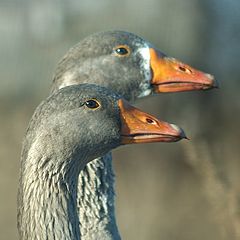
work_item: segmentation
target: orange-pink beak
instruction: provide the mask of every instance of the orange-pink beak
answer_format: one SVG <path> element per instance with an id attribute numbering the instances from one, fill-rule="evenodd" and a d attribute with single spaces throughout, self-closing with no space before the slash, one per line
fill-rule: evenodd
<path id="1" fill-rule="evenodd" d="M 184 131 L 180 128 L 175 125 L 159 120 L 152 116 L 130 105 L 126 100 L 121 99 L 117 102 L 120 109 L 121 121 L 122 126 L 121 127 L 121 138 L 122 144 L 139 143 L 162 142 L 175 142 L 181 140 L 182 138 L 186 138 Z"/>
<path id="2" fill-rule="evenodd" d="M 218 87 L 217 82 L 215 81 L 213 76 L 197 70 L 188 65 L 181 62 L 173 58 L 166 57 L 160 52 L 159 52 L 153 48 L 150 48 L 150 63 L 152 71 L 153 76 L 151 82 L 155 93 L 166 92 L 177 92 L 199 90 L 204 90 Z"/>

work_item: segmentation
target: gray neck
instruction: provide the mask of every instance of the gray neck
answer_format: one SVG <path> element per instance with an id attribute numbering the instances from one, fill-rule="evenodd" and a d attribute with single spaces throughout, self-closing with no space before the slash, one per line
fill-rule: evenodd
<path id="1" fill-rule="evenodd" d="M 56 169 L 54 165 L 50 164 L 57 162 L 59 158 L 53 159 L 53 153 L 52 155 L 42 151 L 41 146 L 38 149 L 33 147 L 28 152 L 26 159 L 22 158 L 22 164 L 19 195 L 18 228 L 19 226 L 20 239 L 25 240 L 41 240 L 45 239 L 52 240 L 58 239 L 73 240 L 80 240 L 79 219 L 78 219 L 76 202 L 77 194 L 77 182 L 80 169 L 75 166 L 63 165 Z"/>
<path id="2" fill-rule="evenodd" d="M 115 194 L 114 191 L 114 175 L 112 165 L 112 158 L 111 153 L 109 153 L 103 157 L 98 158 L 87 164 L 85 168 L 81 172 L 79 177 L 78 190 L 78 197 L 77 201 L 79 214 L 80 224 L 80 228 L 82 239 L 87 240 L 95 240 L 100 239 L 111 240 L 109 239 L 119 240 L 120 238 L 117 227 L 115 218 L 114 199 Z"/>

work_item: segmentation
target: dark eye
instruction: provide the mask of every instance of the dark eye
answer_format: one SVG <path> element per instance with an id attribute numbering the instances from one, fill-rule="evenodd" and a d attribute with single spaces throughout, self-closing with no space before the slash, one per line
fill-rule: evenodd
<path id="1" fill-rule="evenodd" d="M 120 47 L 122 48 L 118 48 L 115 50 L 117 54 L 121 55 L 125 55 L 128 54 L 128 50 L 126 48 Z"/>
<path id="2" fill-rule="evenodd" d="M 87 100 L 85 103 L 86 106 L 91 109 L 98 109 L 96 108 L 100 107 L 100 105 L 98 101 L 94 99 L 89 99 L 91 100 Z"/>
<path id="3" fill-rule="evenodd" d="M 115 54 L 117 54 L 119 56 L 128 56 L 130 54 L 130 50 L 128 46 L 120 45 L 121 46 L 117 46 L 114 50 Z"/>

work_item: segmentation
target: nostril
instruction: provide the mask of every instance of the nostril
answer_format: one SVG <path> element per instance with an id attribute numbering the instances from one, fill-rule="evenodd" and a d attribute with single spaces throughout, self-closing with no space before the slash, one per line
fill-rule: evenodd
<path id="1" fill-rule="evenodd" d="M 191 69 L 189 69 L 183 66 L 178 66 L 178 69 L 183 72 L 192 73 Z"/>
<path id="2" fill-rule="evenodd" d="M 186 68 L 185 68 L 181 66 L 179 66 L 179 69 L 184 72 L 186 71 Z"/>
<path id="3" fill-rule="evenodd" d="M 152 124 L 154 123 L 154 120 L 150 119 L 151 118 L 146 118 L 147 123 Z"/>

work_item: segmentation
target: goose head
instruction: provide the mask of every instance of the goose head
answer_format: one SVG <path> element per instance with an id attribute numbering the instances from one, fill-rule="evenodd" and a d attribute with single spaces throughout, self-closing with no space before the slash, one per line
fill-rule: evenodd
<path id="1" fill-rule="evenodd" d="M 87 158 L 87 162 L 99 156 L 103 155 L 112 149 L 120 145 L 134 143 L 163 142 L 174 142 L 186 137 L 183 130 L 175 125 L 164 122 L 132 106 L 120 96 L 103 87 L 90 84 L 83 84 L 79 85 L 75 85 L 63 88 L 57 91 L 39 106 L 35 113 L 28 132 L 35 133 L 34 139 L 41 137 L 44 141 L 44 147 L 48 151 L 50 145 L 50 152 L 58 153 L 63 156 L 61 159 L 68 159 L 68 156 L 74 156 L 78 157 L 79 152 Z"/>
<path id="2" fill-rule="evenodd" d="M 109 31 L 94 34 L 86 38 L 69 50 L 60 62 L 57 67 L 53 83 L 52 91 L 70 85 L 84 83 L 91 83 L 107 87 L 120 94 L 128 100 L 132 100 L 149 95 L 153 93 L 186 91 L 210 89 L 217 86 L 213 76 L 197 70 L 190 66 L 166 55 L 148 42 L 132 33 L 121 31 Z"/>

